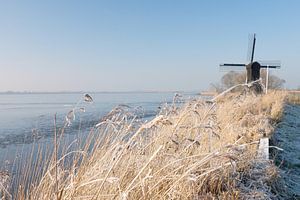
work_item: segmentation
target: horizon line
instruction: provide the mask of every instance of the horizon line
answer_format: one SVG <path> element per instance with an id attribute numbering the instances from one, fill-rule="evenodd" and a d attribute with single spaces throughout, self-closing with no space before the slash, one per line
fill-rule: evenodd
<path id="1" fill-rule="evenodd" d="M 174 93 L 191 92 L 200 92 L 201 90 L 186 91 L 182 90 L 137 90 L 119 91 L 80 91 L 13 91 L 7 90 L 9 91 L 0 91 L 0 94 L 60 94 L 64 93 L 69 94 L 90 93 Z"/>

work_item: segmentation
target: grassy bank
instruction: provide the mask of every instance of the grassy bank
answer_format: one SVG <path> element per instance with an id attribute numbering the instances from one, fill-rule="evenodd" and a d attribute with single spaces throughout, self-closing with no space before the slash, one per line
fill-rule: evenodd
<path id="1" fill-rule="evenodd" d="M 18 199 L 252 199 L 270 199 L 275 197 L 279 192 L 284 195 L 279 186 L 278 172 L 276 167 L 271 162 L 257 158 L 258 139 L 271 136 L 275 124 L 281 119 L 286 93 L 273 91 L 266 95 L 255 95 L 251 93 L 240 93 L 228 94 L 213 101 L 207 101 L 199 99 L 192 100 L 179 108 L 176 103 L 179 99 L 175 96 L 173 104 L 162 107 L 158 116 L 149 122 L 143 123 L 135 114 L 141 111 L 124 105 L 114 109 L 97 124 L 90 134 L 82 148 L 71 151 L 59 144 L 59 135 L 55 144 L 58 149 L 63 151 L 63 156 L 59 156 L 56 152 L 49 157 L 49 164 L 41 166 L 39 161 L 29 163 L 23 177 L 20 177 L 19 187 L 14 196 Z M 29 179 L 32 184 L 27 186 L 21 185 Z M 32 170 L 36 173 L 28 173 Z"/>
<path id="2" fill-rule="evenodd" d="M 297 92 L 290 91 L 288 95 L 287 100 L 289 103 L 294 104 L 300 105 L 300 92 L 297 91 Z"/>

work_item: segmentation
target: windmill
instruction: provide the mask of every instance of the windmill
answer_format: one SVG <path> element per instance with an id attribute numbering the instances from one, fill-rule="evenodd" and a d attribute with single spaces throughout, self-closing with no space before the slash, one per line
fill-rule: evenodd
<path id="1" fill-rule="evenodd" d="M 249 37 L 248 51 L 247 62 L 246 64 L 242 63 L 224 63 L 220 64 L 221 69 L 222 67 L 229 69 L 233 67 L 246 67 L 247 74 L 246 78 L 247 76 L 246 82 L 249 83 L 257 80 L 260 79 L 260 70 L 261 68 L 265 68 L 267 69 L 266 86 L 266 91 L 267 93 L 268 83 L 268 79 L 269 69 L 271 68 L 276 69 L 281 67 L 280 61 L 256 61 L 254 60 L 254 56 L 256 40 L 256 34 L 251 34 Z"/>

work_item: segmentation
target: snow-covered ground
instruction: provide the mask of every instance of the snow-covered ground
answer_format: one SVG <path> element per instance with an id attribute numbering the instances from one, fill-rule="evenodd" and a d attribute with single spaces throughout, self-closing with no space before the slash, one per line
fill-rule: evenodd
<path id="1" fill-rule="evenodd" d="M 284 151 L 280 151 L 276 152 L 277 154 L 275 158 L 276 162 L 280 167 L 282 171 L 282 176 L 286 183 L 287 189 L 294 193 L 296 199 L 300 198 L 300 105 L 287 105 L 285 108 L 283 117 L 282 122 L 279 123 L 274 133 L 273 142 L 280 148 L 284 149 Z"/>

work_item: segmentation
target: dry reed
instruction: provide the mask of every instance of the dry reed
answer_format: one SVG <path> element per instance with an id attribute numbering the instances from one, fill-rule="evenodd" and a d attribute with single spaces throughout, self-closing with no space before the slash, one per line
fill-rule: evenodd
<path id="1" fill-rule="evenodd" d="M 123 105 L 116 107 L 97 124 L 86 139 L 83 146 L 76 150 L 69 150 L 61 144 L 54 142 L 62 151 L 62 156 L 57 157 L 57 151 L 52 157 L 49 153 L 49 162 L 40 166 L 42 158 L 33 163 L 29 163 L 24 177 L 20 177 L 19 188 L 14 196 L 18 199 L 129 199 L 271 199 L 279 197 L 275 190 L 278 177 L 277 168 L 269 161 L 256 159 L 259 138 L 271 135 L 275 123 L 280 120 L 286 95 L 284 92 L 273 91 L 266 95 L 257 95 L 247 92 L 227 94 L 214 101 L 206 101 L 202 99 L 191 100 L 181 107 L 176 106 L 176 98 L 172 104 L 164 106 L 153 120 L 144 123 L 138 116 L 139 110 Z M 28 186 L 24 186 L 28 179 L 32 180 Z M 41 157 L 43 153 L 38 153 L 37 158 Z"/>

